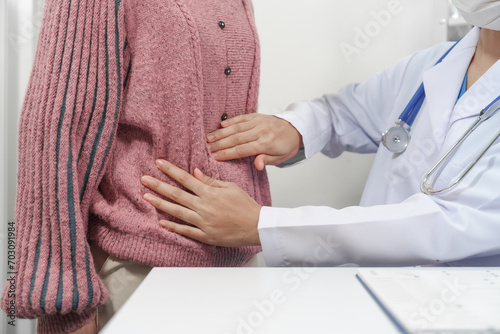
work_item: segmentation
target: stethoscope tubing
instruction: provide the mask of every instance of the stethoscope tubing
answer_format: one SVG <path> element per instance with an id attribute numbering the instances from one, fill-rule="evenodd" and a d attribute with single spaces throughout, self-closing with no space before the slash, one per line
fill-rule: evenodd
<path id="1" fill-rule="evenodd" d="M 457 148 L 479 125 L 487 120 L 497 112 L 500 107 L 500 96 L 487 106 L 487 108 L 483 109 L 478 117 L 468 129 L 454 144 L 434 166 L 423 176 L 421 184 L 421 191 L 428 195 L 440 194 L 453 188 L 465 177 L 491 147 L 500 137 L 500 130 L 497 134 L 488 144 L 468 167 L 465 171 L 460 174 L 450 185 L 443 189 L 435 190 L 430 182 L 431 181 L 431 176 Z"/>
<path id="2" fill-rule="evenodd" d="M 407 107 L 398 120 L 403 122 L 410 127 L 418 114 L 421 107 L 425 99 L 425 92 L 424 87 L 422 83 L 410 101 Z"/>
<path id="3" fill-rule="evenodd" d="M 402 121 L 409 126 L 411 126 L 419 111 L 425 99 L 425 90 L 422 82 L 419 87 L 403 112 L 400 116 L 398 120 Z M 446 57 L 455 47 L 460 41 L 457 41 L 451 48 L 447 50 L 445 54 L 440 58 L 434 66 L 440 64 Z"/>
<path id="4" fill-rule="evenodd" d="M 388 150 L 394 153 L 399 154 L 405 151 L 411 137 L 410 133 L 411 127 L 421 108 L 426 97 L 423 81 L 399 117 L 394 126 L 385 131 L 382 135 L 382 143 Z M 440 58 L 434 66 L 435 66 L 442 62 L 446 57 L 455 47 L 460 41 L 458 41 Z M 405 142 L 400 142 L 401 136 L 405 137 Z M 390 134 L 392 133 L 400 134 L 393 137 Z M 389 143 L 392 139 L 395 143 Z"/>

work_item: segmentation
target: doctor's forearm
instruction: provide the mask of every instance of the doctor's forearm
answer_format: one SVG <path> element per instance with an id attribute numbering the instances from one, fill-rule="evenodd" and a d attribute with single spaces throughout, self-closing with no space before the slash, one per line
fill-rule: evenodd
<path id="1" fill-rule="evenodd" d="M 487 250 L 491 245 L 482 246 L 474 242 L 477 229 L 467 230 L 467 221 L 451 220 L 442 209 L 427 196 L 419 194 L 400 204 L 366 207 L 352 207 L 339 210 L 327 207 L 305 207 L 294 209 L 262 208 L 259 223 L 259 234 L 268 266 L 300 266 L 312 264 L 322 266 L 334 266 L 352 263 L 364 266 L 378 265 L 401 266 L 440 263 L 468 257 Z M 463 247 L 469 244 L 473 246 Z"/>

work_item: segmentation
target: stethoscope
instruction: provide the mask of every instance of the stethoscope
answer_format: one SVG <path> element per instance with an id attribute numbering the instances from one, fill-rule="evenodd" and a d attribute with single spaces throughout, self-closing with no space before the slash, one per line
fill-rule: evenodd
<path id="1" fill-rule="evenodd" d="M 484 155 L 487 151 L 500 137 L 500 131 L 478 155 L 475 160 L 470 163 L 467 168 L 446 187 L 438 190 L 434 189 L 434 185 L 439 168 L 452 154 L 469 135 L 481 124 L 492 117 L 500 107 L 500 96 L 499 96 L 481 111 L 478 117 L 468 129 L 431 169 L 422 177 L 421 188 L 422 192 L 429 195 L 442 193 L 455 187 L 470 171 Z M 399 118 L 394 125 L 382 134 L 382 144 L 390 151 L 397 154 L 403 153 L 406 149 L 411 138 L 410 134 L 411 126 L 417 115 L 425 99 L 425 92 L 423 82 L 419 87 Z M 443 60 L 460 41 L 452 46 L 439 60 L 436 65 L 442 62 Z M 460 96 L 465 92 L 467 75 L 460 91 Z"/>
<path id="2" fill-rule="evenodd" d="M 441 193 L 451 189 L 457 185 L 470 171 L 484 155 L 488 150 L 500 137 L 500 130 L 496 135 L 467 167 L 464 171 L 460 174 L 446 187 L 438 190 L 433 188 L 437 178 L 434 176 L 437 175 L 438 169 L 445 161 L 474 130 L 481 124 L 493 116 L 500 108 L 500 96 L 499 96 L 485 108 L 480 113 L 478 117 L 468 129 L 457 141 L 443 156 L 423 177 L 421 183 L 421 191 L 428 195 Z"/>
<path id="3" fill-rule="evenodd" d="M 417 115 L 425 99 L 425 92 L 423 82 L 417 90 L 396 122 L 397 123 L 382 134 L 382 144 L 390 151 L 397 154 L 402 153 L 405 151 L 409 143 L 411 136 L 410 137 L 411 126 Z M 459 42 L 457 42 L 442 56 L 434 66 L 435 66 L 442 62 L 445 58 Z"/>

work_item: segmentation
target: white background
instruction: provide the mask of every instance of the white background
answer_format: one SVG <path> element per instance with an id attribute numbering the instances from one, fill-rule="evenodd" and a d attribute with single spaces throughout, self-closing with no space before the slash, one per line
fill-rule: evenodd
<path id="1" fill-rule="evenodd" d="M 262 46 L 262 71 L 260 104 L 260 113 L 276 113 L 294 101 L 314 98 L 326 93 L 335 93 L 347 83 L 364 80 L 376 72 L 419 49 L 429 47 L 446 39 L 446 23 L 441 21 L 448 17 L 448 0 L 354 0 L 254 0 L 257 24 Z M 6 223 L 14 220 L 17 134 L 17 119 L 31 67 L 36 41 L 36 33 L 43 0 L 0 0 L 0 223 L 0 275 L 2 286 L 6 276 Z M 305 205 L 326 205 L 340 208 L 358 203 L 373 157 L 345 154 L 333 161 L 319 155 L 306 164 L 289 169 L 268 168 L 271 184 L 274 205 L 289 207 Z M 353 45 L 358 31 L 371 28 L 370 43 L 353 55 L 349 62 L 340 49 L 342 43 Z M 0 333 L 31 333 L 35 327 L 28 321 L 16 321 L 16 328 L 7 325 L 5 314 L 0 312 Z M 400 3 L 402 13 L 392 16 L 386 26 L 376 29 L 377 22 L 372 13 L 387 10 L 389 2 Z"/>
<path id="2" fill-rule="evenodd" d="M 337 1 L 327 0 L 306 1 L 302 0 L 254 0 L 257 24 L 262 46 L 262 69 L 260 99 L 260 113 L 275 113 L 295 101 L 315 98 L 327 93 L 335 93 L 348 83 L 365 80 L 371 75 L 420 49 L 434 45 L 446 39 L 446 24 L 440 21 L 448 17 L 448 0 L 404 0 L 398 1 L 376 0 Z M 320 155 L 305 164 L 288 169 L 269 168 L 274 206 L 294 207 L 308 205 L 323 205 L 338 208 L 358 204 L 374 156 L 345 153 L 341 157 L 332 160 Z M 370 44 L 348 62 L 341 50 L 341 43 L 354 44 L 357 28 L 364 30 L 377 22 L 372 13 L 387 10 L 389 3 L 400 3 L 401 14 L 393 16 L 386 27 L 381 27 L 379 34 L 372 38 Z"/>
<path id="3" fill-rule="evenodd" d="M 7 275 L 7 246 L 6 242 L 7 222 L 14 220 L 17 159 L 17 128 L 19 113 L 29 77 L 35 50 L 37 33 L 43 8 L 43 0 L 0 0 L 0 149 L 0 221 L 1 225 L 0 236 L 0 276 L 2 289 Z M 6 325 L 5 312 L 0 311 L 0 333 L 9 333 L 24 334 L 35 333 L 34 321 L 16 319 L 16 328 Z"/>

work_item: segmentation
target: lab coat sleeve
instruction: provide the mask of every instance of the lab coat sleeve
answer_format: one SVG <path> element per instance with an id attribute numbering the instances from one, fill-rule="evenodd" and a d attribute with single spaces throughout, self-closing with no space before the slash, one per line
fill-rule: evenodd
<path id="1" fill-rule="evenodd" d="M 107 295 L 106 287 L 96 273 L 87 238 L 89 207 L 106 167 L 115 135 L 122 98 L 123 76 L 124 14 L 120 1 L 83 1 L 47 0 L 32 73 L 20 117 L 19 134 L 19 167 L 16 204 L 15 241 L 16 249 L 15 268 L 12 268 L 11 283 L 15 281 L 15 293 L 7 283 L 1 301 L 1 307 L 11 315 L 11 305 L 15 305 L 15 316 L 21 318 L 38 318 L 38 333 L 65 333 L 74 331 L 94 319 L 97 307 L 105 302 Z"/>
<path id="2" fill-rule="evenodd" d="M 497 143 L 478 163 L 455 189 L 441 195 L 430 196 L 420 193 L 413 195 L 401 203 L 366 207 L 355 206 L 338 210 L 327 207 L 305 207 L 290 209 L 264 207 L 261 211 L 258 228 L 267 266 L 335 266 L 347 264 L 356 264 L 362 266 L 403 266 L 437 264 L 467 259 L 499 255 L 500 251 L 500 194 L 499 190 L 500 186 L 500 144 Z"/>
<path id="3" fill-rule="evenodd" d="M 364 153 L 375 153 L 380 143 L 381 136 L 397 97 L 400 92 L 402 82 L 406 74 L 406 69 L 413 56 L 404 59 L 392 66 L 373 76 L 363 83 L 349 84 L 340 93 L 326 95 L 311 101 L 302 101 L 292 104 L 283 112 L 276 115 L 292 124 L 302 136 L 304 147 L 304 151 L 299 151 L 298 155 L 280 166 L 291 166 L 308 159 L 320 151 L 326 155 L 333 158 L 338 156 L 345 151 Z"/>

